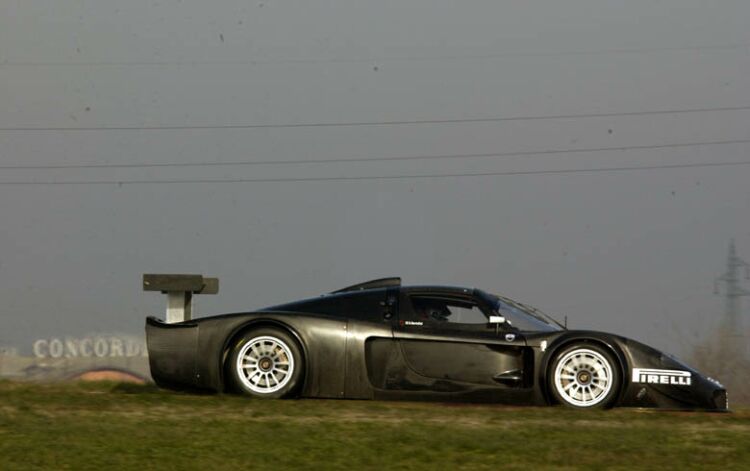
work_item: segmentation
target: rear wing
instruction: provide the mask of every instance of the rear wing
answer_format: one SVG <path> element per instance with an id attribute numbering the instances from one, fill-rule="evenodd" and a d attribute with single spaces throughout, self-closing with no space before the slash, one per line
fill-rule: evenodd
<path id="1" fill-rule="evenodd" d="M 143 274 L 143 291 L 157 291 L 167 295 L 166 323 L 170 324 L 192 320 L 192 295 L 197 294 L 219 294 L 219 278 L 205 278 L 201 275 L 185 274 Z"/>

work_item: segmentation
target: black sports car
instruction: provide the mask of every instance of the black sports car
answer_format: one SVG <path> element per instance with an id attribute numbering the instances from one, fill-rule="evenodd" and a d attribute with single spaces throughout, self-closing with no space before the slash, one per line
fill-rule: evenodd
<path id="1" fill-rule="evenodd" d="M 146 327 L 151 373 L 158 386 L 177 389 L 198 388 L 220 392 L 232 390 L 258 397 L 277 398 L 298 397 L 458 401 L 537 405 L 560 404 L 576 408 L 597 408 L 623 406 L 724 410 L 728 408 L 725 387 L 668 355 L 633 340 L 602 332 L 569 330 L 539 310 L 510 299 L 475 289 L 432 286 L 403 287 L 398 277 L 362 283 L 315 298 L 266 308 L 260 311 L 216 316 L 169 324 L 149 316 Z"/>

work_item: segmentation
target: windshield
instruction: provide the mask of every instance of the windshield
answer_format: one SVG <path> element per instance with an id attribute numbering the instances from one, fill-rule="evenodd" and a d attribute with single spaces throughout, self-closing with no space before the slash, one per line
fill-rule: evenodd
<path id="1" fill-rule="evenodd" d="M 486 294 L 491 304 L 497 313 L 505 318 L 509 325 L 521 331 L 537 332 L 560 331 L 561 327 L 546 319 L 541 311 L 529 306 L 527 306 L 504 297 L 490 294 Z"/>

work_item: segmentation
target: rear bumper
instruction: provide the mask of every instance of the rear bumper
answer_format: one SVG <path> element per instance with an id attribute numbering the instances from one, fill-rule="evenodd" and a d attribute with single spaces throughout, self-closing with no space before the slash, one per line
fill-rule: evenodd
<path id="1" fill-rule="evenodd" d="M 168 324 L 154 317 L 148 317 L 146 321 L 146 335 L 151 375 L 158 386 L 171 389 L 183 389 L 196 387 L 199 379 L 197 371 L 197 357 L 199 326 L 195 323 L 188 322 L 173 324 Z"/>

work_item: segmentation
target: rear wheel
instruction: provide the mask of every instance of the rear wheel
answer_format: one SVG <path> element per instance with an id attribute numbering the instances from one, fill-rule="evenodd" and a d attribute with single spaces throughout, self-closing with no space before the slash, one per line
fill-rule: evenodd
<path id="1" fill-rule="evenodd" d="M 574 408 L 606 408 L 612 405 L 619 391 L 621 382 L 621 376 L 617 362 L 609 352 L 597 345 L 585 343 L 578 343 L 565 348 L 556 355 L 551 365 L 549 377 L 549 387 L 554 397 L 563 405 Z"/>
<path id="2" fill-rule="evenodd" d="M 230 353 L 227 364 L 229 377 L 238 391 L 252 396 L 266 398 L 283 398 L 292 396 L 299 390 L 304 366 L 300 347 L 292 337 L 280 329 L 262 328 L 247 332 L 236 341 Z"/>

